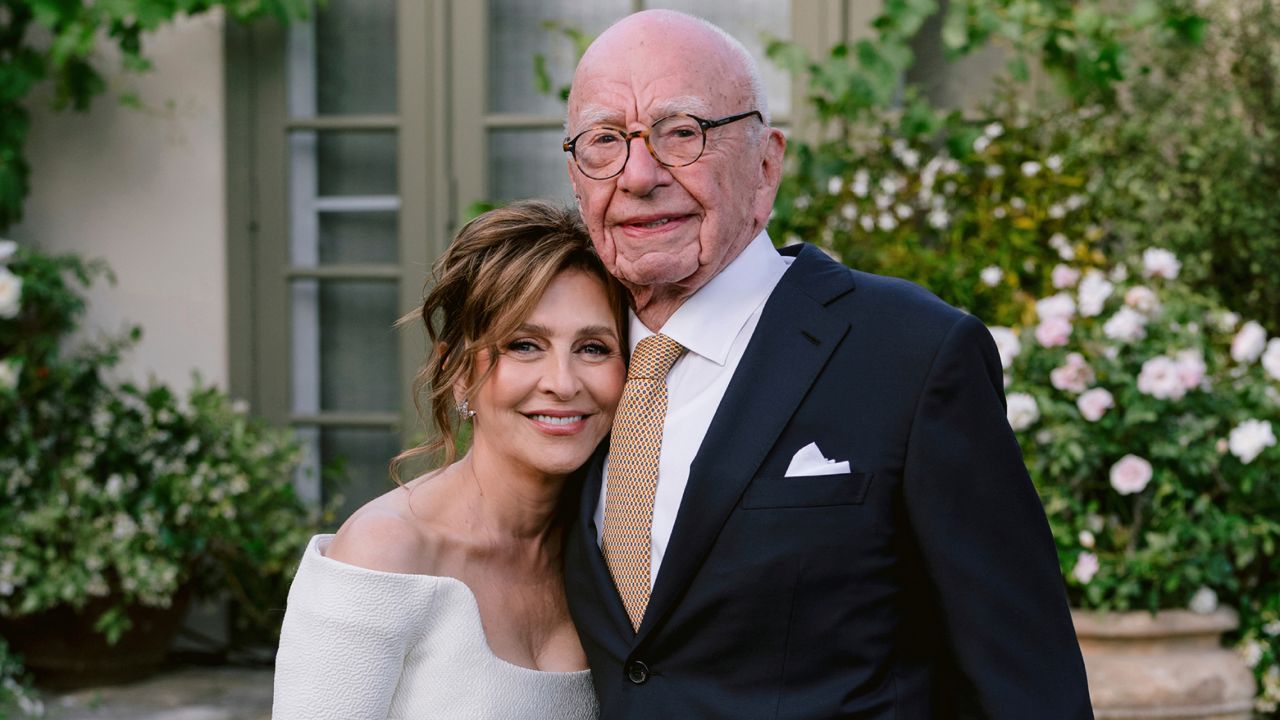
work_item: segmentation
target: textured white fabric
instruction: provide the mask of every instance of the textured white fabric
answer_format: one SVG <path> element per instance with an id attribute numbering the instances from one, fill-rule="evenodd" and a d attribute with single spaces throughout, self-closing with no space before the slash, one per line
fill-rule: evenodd
<path id="1" fill-rule="evenodd" d="M 689 470 L 730 381 L 753 334 L 766 301 L 793 260 L 777 254 L 767 233 L 762 230 L 734 260 L 683 303 L 659 331 L 689 349 L 667 375 L 668 400 L 651 529 L 650 587 L 656 579 L 689 478 Z M 656 334 L 631 313 L 630 342 L 632 351 L 643 338 Z M 607 483 L 603 483 L 595 516 L 598 539 L 603 528 L 603 515 L 607 494 Z"/>
<path id="2" fill-rule="evenodd" d="M 500 719 L 505 720 L 596 719 L 599 711 L 588 670 L 573 672 L 543 672 L 514 665 L 493 655 L 485 637 L 475 597 L 466 585 L 455 578 L 379 572 L 348 565 L 323 556 L 333 535 L 316 535 L 308 545 L 289 594 L 276 665 L 273 720 L 421 720 Z"/>

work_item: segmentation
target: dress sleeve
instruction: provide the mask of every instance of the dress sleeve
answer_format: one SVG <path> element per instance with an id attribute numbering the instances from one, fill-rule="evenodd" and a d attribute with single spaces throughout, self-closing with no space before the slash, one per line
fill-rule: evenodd
<path id="1" fill-rule="evenodd" d="M 436 586 L 430 578 L 369 571 L 323 557 L 320 550 L 327 536 L 318 536 L 310 542 L 290 590 L 276 661 L 272 720 L 386 720 L 408 653 L 423 633 L 428 620 L 423 609 L 431 606 L 430 597 Z"/>
<path id="2" fill-rule="evenodd" d="M 1055 547 L 1041 503 L 1027 473 L 1022 456 L 1006 418 L 1001 370 L 995 346 L 986 328 L 970 315 L 955 323 L 937 353 L 913 420 L 904 475 L 906 508 L 942 612 L 947 639 L 960 671 L 974 690 L 986 717 L 997 719 L 1079 720 L 1092 717 L 1081 654 L 1073 630 Z"/>

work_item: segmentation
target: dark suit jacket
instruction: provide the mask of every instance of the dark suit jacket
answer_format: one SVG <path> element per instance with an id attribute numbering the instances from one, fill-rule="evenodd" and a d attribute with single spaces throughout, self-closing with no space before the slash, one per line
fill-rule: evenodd
<path id="1" fill-rule="evenodd" d="M 969 716 L 1031 720 L 1091 718 L 1088 693 L 1051 534 L 1005 415 L 1001 366 L 992 339 L 981 323 L 910 283 L 848 270 L 809 245 L 782 250 L 797 257 L 773 293 L 698 452 L 642 625 L 633 633 L 599 550 L 592 515 L 600 494 L 603 448 L 589 464 L 566 550 L 566 584 L 572 613 L 591 663 L 602 718 L 877 718 L 907 720 Z M 784 478 L 793 453 L 815 440 L 826 457 L 850 462 L 850 474 Z"/>

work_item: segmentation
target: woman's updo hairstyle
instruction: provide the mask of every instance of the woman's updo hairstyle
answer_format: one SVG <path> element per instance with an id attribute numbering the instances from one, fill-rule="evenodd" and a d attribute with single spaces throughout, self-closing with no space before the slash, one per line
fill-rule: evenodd
<path id="1" fill-rule="evenodd" d="M 436 263 L 421 307 L 400 319 L 400 326 L 422 321 L 430 338 L 431 351 L 412 384 L 418 414 L 435 430 L 428 442 L 399 454 L 391 463 L 392 477 L 398 480 L 398 467 L 407 460 L 443 451 L 443 466 L 456 460 L 456 438 L 462 419 L 457 415 L 455 389 L 466 387 L 462 397 L 469 399 L 488 376 L 476 379 L 475 386 L 469 386 L 479 353 L 488 351 L 496 360 L 503 345 L 531 313 L 554 278 L 565 270 L 580 270 L 600 280 L 611 305 L 621 341 L 625 343 L 625 292 L 599 260 L 577 212 L 542 201 L 518 201 L 482 214 L 465 225 Z M 423 412 L 424 398 L 431 409 L 429 417 Z"/>

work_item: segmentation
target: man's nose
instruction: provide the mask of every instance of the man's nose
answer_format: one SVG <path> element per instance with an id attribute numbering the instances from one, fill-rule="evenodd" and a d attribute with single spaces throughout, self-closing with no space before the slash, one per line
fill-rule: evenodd
<path id="1" fill-rule="evenodd" d="M 646 196 L 656 187 L 669 183 L 672 177 L 668 169 L 657 161 L 650 152 L 644 138 L 638 137 L 630 139 L 629 158 L 618 180 L 618 187 L 626 192 L 639 196 Z"/>

